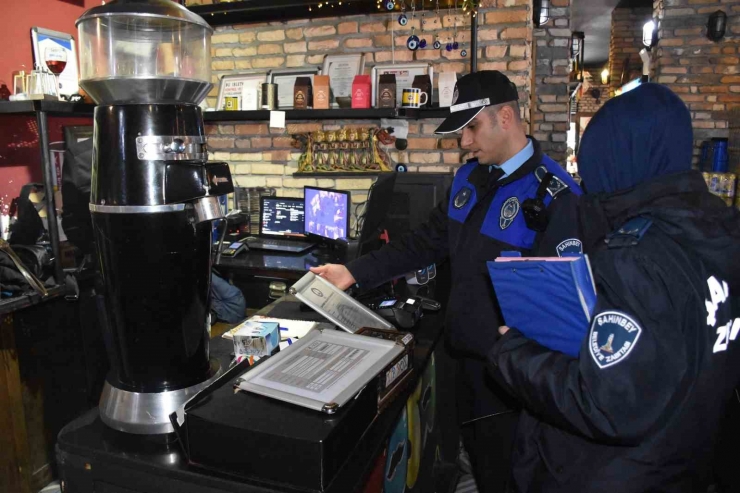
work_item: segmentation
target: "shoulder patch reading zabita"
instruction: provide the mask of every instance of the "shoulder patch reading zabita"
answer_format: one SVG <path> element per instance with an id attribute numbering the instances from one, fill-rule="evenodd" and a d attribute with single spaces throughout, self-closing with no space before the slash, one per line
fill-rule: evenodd
<path id="1" fill-rule="evenodd" d="M 583 254 L 582 243 L 579 239 L 571 238 L 572 239 L 567 239 L 558 244 L 556 248 L 557 255 L 560 257 L 572 255 L 579 255 Z"/>
<path id="2" fill-rule="evenodd" d="M 520 204 L 518 198 L 514 196 L 507 199 L 502 206 L 500 214 L 500 229 L 503 230 L 509 227 L 512 223 L 516 217 L 520 210 Z"/>
<path id="3" fill-rule="evenodd" d="M 605 311 L 595 316 L 593 320 L 589 335 L 589 347 L 592 358 L 601 369 L 617 364 L 626 358 L 635 346 L 642 331 L 641 327 L 635 320 L 623 313 L 616 311 Z"/>

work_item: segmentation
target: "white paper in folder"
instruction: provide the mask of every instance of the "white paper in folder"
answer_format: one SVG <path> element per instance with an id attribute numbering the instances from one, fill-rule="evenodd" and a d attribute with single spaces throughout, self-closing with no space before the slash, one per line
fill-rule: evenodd
<path id="1" fill-rule="evenodd" d="M 403 347 L 391 341 L 333 330 L 313 330 L 295 343 L 246 372 L 235 381 L 237 388 L 316 410 L 332 413 L 352 399 L 361 389 L 397 356 L 403 351 Z"/>
<path id="2" fill-rule="evenodd" d="M 324 279 L 309 272 L 290 288 L 290 292 L 303 302 L 333 322 L 345 331 L 353 333 L 363 327 L 387 329 L 395 330 L 395 327 L 353 298 Z"/>

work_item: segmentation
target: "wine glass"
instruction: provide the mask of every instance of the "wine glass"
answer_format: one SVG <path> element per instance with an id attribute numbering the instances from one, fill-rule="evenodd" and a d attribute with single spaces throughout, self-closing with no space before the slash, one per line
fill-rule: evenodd
<path id="1" fill-rule="evenodd" d="M 59 97 L 59 91 L 60 85 L 58 81 L 58 77 L 64 70 L 67 64 L 67 52 L 63 47 L 56 45 L 50 45 L 45 48 L 43 57 L 45 64 L 54 77 L 57 97 Z"/>

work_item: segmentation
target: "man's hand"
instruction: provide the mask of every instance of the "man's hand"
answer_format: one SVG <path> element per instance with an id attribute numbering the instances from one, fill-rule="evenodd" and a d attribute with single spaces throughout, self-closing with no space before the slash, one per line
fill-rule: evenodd
<path id="1" fill-rule="evenodd" d="M 334 264 L 327 264 L 322 266 L 310 268 L 310 271 L 315 274 L 322 277 L 340 289 L 345 290 L 357 282 L 350 272 L 344 265 Z"/>
<path id="2" fill-rule="evenodd" d="M 498 329 L 499 334 L 502 336 L 504 335 L 510 330 L 508 326 L 500 326 Z"/>

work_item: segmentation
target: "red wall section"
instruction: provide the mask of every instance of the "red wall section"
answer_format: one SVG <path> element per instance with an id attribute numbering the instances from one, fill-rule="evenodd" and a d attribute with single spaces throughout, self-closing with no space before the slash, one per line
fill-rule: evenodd
<path id="1" fill-rule="evenodd" d="M 32 27 L 39 27 L 72 34 L 77 39 L 77 32 L 74 22 L 86 10 L 95 6 L 102 4 L 102 0 L 14 0 L 0 2 L 0 12 L 3 27 L 0 31 L 0 46 L 4 46 L 0 53 L 0 80 L 6 83 L 10 88 L 12 84 L 11 72 L 15 70 L 24 69 L 29 72 L 33 67 L 33 60 L 30 31 Z"/>
<path id="2" fill-rule="evenodd" d="M 77 33 L 74 22 L 87 9 L 102 4 L 102 0 L 0 0 L 0 15 L 3 28 L 0 32 L 0 46 L 4 46 L 0 53 L 0 82 L 12 87 L 12 71 L 23 69 L 27 71 L 32 70 L 33 60 L 30 31 L 33 26 L 69 33 L 77 39 Z M 22 185 L 31 181 L 41 181 L 40 154 L 36 121 L 35 117 L 0 115 L 0 206 L 18 195 Z M 73 119 L 49 118 L 50 142 L 62 140 L 61 124 L 92 124 L 92 119 Z"/>

